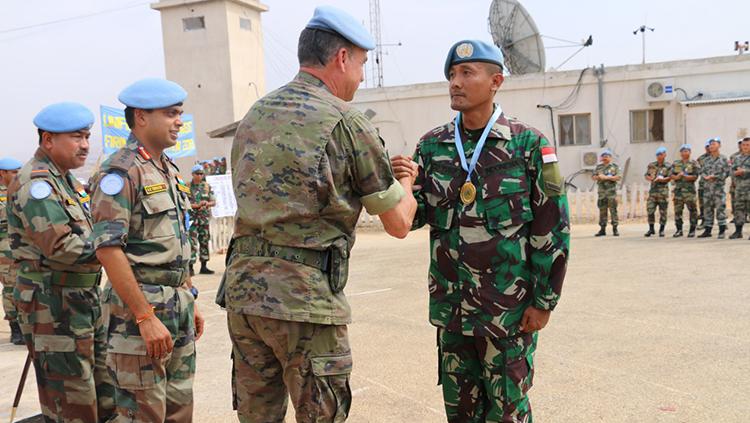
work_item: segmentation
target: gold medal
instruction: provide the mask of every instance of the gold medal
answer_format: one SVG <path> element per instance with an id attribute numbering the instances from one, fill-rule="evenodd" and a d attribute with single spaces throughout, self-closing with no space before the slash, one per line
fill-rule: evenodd
<path id="1" fill-rule="evenodd" d="M 466 205 L 468 205 L 475 201 L 476 193 L 476 188 L 471 181 L 466 181 L 462 186 L 460 190 L 460 198 L 462 202 Z"/>

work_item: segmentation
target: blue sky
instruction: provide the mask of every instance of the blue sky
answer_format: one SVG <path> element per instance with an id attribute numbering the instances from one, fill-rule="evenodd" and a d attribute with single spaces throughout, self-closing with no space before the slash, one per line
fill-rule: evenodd
<path id="1" fill-rule="evenodd" d="M 116 94 L 130 82 L 143 77 L 164 75 L 164 67 L 159 13 L 142 0 L 7 0 L 0 5 L 0 76 L 3 137 L 1 155 L 11 155 L 26 161 L 37 145 L 32 119 L 36 112 L 49 103 L 66 100 L 80 101 L 97 113 L 100 104 L 117 106 Z M 591 34 L 595 43 L 566 64 L 562 69 L 576 69 L 601 63 L 611 66 L 641 62 L 641 38 L 632 34 L 634 29 L 644 23 L 657 29 L 647 38 L 647 61 L 651 62 L 713 56 L 732 55 L 734 40 L 750 40 L 750 1 L 716 1 L 710 2 L 666 0 L 596 1 L 592 0 L 521 0 L 543 35 L 568 40 L 582 40 Z M 387 47 L 384 62 L 385 85 L 398 85 L 441 80 L 445 54 L 452 43 L 462 38 L 477 38 L 491 41 L 487 21 L 491 0 L 381 0 L 383 43 L 402 43 L 402 47 Z M 265 0 L 270 9 L 263 17 L 267 89 L 271 89 L 283 84 L 296 73 L 296 39 L 317 5 L 329 4 L 343 8 L 365 23 L 369 22 L 367 0 L 328 0 L 324 2 L 301 0 Z M 547 67 L 555 67 L 561 64 L 575 49 L 547 49 Z M 95 144 L 101 142 L 97 123 L 93 131 Z M 560 44 L 550 39 L 544 39 L 547 47 Z M 98 155 L 98 144 L 91 155 Z M 37 26 L 52 21 L 60 22 Z"/>

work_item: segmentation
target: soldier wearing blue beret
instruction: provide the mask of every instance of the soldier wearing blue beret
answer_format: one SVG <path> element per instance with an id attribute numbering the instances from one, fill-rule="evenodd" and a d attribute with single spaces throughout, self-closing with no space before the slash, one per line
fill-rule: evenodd
<path id="1" fill-rule="evenodd" d="M 545 327 L 560 297 L 569 249 L 569 227 L 566 197 L 555 148 L 538 130 L 505 115 L 494 97 L 504 81 L 502 52 L 495 46 L 479 40 L 463 40 L 450 47 L 443 71 L 449 82 L 451 108 L 458 112 L 455 119 L 426 133 L 418 143 L 414 158 L 418 166 L 415 185 L 421 187 L 415 194 L 418 204 L 412 228 L 430 225 L 429 308 L 430 323 L 437 327 L 440 383 L 449 422 L 531 422 L 531 412 L 527 393 L 533 382 L 533 358 L 539 331 Z M 398 178 L 412 175 L 411 157 L 395 156 L 391 162 Z"/>
<path id="2" fill-rule="evenodd" d="M 704 208 L 704 215 L 703 228 L 704 232 L 697 236 L 700 238 L 710 238 L 715 216 L 719 227 L 718 239 L 724 239 L 727 225 L 726 210 L 726 197 L 725 186 L 726 178 L 730 176 L 731 168 L 728 160 L 724 155 L 720 154 L 721 140 L 719 137 L 708 139 L 708 146 L 709 152 L 708 156 L 704 158 L 701 164 L 701 180 L 703 183 L 702 204 Z"/>
<path id="3" fill-rule="evenodd" d="M 704 216 L 703 197 L 705 186 L 705 182 L 703 178 L 699 178 L 698 183 L 698 188 L 697 199 L 699 218 L 699 223 L 697 227 L 698 230 L 704 230 Z M 704 142 L 704 151 L 696 160 L 699 166 L 702 167 L 705 160 L 710 154 L 709 148 L 711 139 L 709 139 Z"/>
<path id="4" fill-rule="evenodd" d="M 0 284 L 2 284 L 2 304 L 4 312 L 4 317 L 9 323 L 11 331 L 10 342 L 16 345 L 24 345 L 23 337 L 17 319 L 17 312 L 13 300 L 13 291 L 15 284 L 15 275 L 11 272 L 12 256 L 8 237 L 7 214 L 6 206 L 7 200 L 7 188 L 15 177 L 23 164 L 19 161 L 10 157 L 0 158 Z"/>
<path id="5" fill-rule="evenodd" d="M 689 213 L 689 219 L 690 225 L 687 236 L 690 238 L 694 237 L 697 225 L 698 215 L 696 203 L 696 193 L 695 184 L 700 172 L 700 167 L 698 163 L 690 158 L 692 147 L 688 144 L 683 144 L 680 148 L 680 160 L 676 160 L 672 165 L 671 174 L 671 179 L 674 183 L 673 198 L 676 231 L 673 237 L 683 237 L 683 212 L 686 207 Z"/>
<path id="6" fill-rule="evenodd" d="M 655 150 L 656 161 L 649 163 L 644 177 L 650 184 L 650 188 L 647 203 L 647 212 L 649 229 L 643 236 L 649 237 L 655 234 L 655 219 L 656 209 L 659 209 L 659 217 L 660 227 L 658 233 L 660 237 L 664 237 L 666 225 L 669 194 L 669 183 L 671 180 L 671 164 L 665 160 L 667 151 L 665 147 L 660 147 Z"/>
<path id="7" fill-rule="evenodd" d="M 600 163 L 595 167 L 592 177 L 597 183 L 597 206 L 599 210 L 599 219 L 600 231 L 595 234 L 596 237 L 606 236 L 606 228 L 608 213 L 611 220 L 612 230 L 613 236 L 619 236 L 618 226 L 619 220 L 617 206 L 617 185 L 622 177 L 622 173 L 618 165 L 612 161 L 612 150 L 606 149 L 600 153 Z"/>
<path id="8" fill-rule="evenodd" d="M 22 332 L 33 357 L 41 407 L 46 421 L 106 421 L 112 413 L 114 393 L 110 377 L 104 364 L 106 355 L 106 330 L 100 300 L 101 267 L 95 256 L 89 194 L 70 171 L 82 166 L 88 156 L 90 129 L 94 122 L 94 114 L 80 103 L 65 102 L 50 105 L 42 109 L 33 120 L 39 134 L 39 146 L 33 157 L 20 170 L 8 189 L 8 229 L 16 276 L 14 299 Z M 54 325 L 38 324 L 55 321 Z"/>
<path id="9" fill-rule="evenodd" d="M 372 215 L 379 215 L 387 233 L 402 237 L 409 233 L 408 216 L 415 211 L 411 177 L 396 181 L 387 154 L 375 128 L 363 114 L 349 104 L 363 79 L 363 70 L 368 50 L 375 48 L 375 41 L 357 19 L 335 7 L 317 7 L 312 18 L 301 32 L 298 45 L 299 72 L 292 81 L 257 101 L 239 124 L 232 147 L 231 168 L 238 208 L 224 281 L 217 300 L 227 307 L 229 335 L 233 343 L 233 382 L 236 411 L 241 422 L 282 422 L 290 396 L 299 422 L 344 422 L 349 413 L 352 398 L 349 386 L 352 358 L 347 329 L 352 317 L 344 289 L 347 282 L 349 253 L 354 243 L 355 226 L 363 207 Z"/>
<path id="10" fill-rule="evenodd" d="M 125 105 L 125 116 L 131 131 L 127 144 L 104 161 L 98 173 L 93 176 L 90 184 L 94 205 L 94 248 L 111 281 L 104 289 L 105 302 L 110 310 L 108 333 L 108 366 L 116 387 L 116 421 L 162 422 L 167 421 L 191 421 L 193 408 L 192 387 L 195 365 L 195 342 L 203 333 L 203 319 L 191 293 L 192 283 L 189 271 L 191 248 L 189 233 L 190 188 L 180 176 L 178 167 L 164 154 L 164 150 L 175 145 L 182 125 L 181 117 L 187 93 L 179 84 L 168 80 L 153 78 L 136 81 L 124 89 L 117 98 Z"/>

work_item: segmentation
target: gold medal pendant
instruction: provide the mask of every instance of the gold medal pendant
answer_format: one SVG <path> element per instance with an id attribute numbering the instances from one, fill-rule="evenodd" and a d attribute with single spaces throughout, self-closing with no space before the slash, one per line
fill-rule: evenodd
<path id="1" fill-rule="evenodd" d="M 474 202 L 476 195 L 476 188 L 471 181 L 466 181 L 462 186 L 460 190 L 460 198 L 464 205 L 468 205 Z"/>

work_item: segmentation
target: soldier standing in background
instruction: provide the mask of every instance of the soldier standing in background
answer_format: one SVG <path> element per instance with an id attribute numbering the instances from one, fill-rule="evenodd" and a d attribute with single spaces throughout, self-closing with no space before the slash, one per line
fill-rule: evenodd
<path id="1" fill-rule="evenodd" d="M 598 199 L 597 203 L 599 210 L 599 219 L 600 231 L 594 236 L 606 236 L 606 230 L 607 218 L 608 210 L 611 217 L 612 230 L 613 236 L 619 236 L 618 227 L 617 194 L 616 190 L 617 184 L 621 179 L 622 175 L 619 166 L 612 161 L 612 151 L 606 150 L 600 154 L 601 163 L 596 166 L 592 178 L 597 182 L 598 188 Z"/>
<path id="2" fill-rule="evenodd" d="M 659 211 L 659 221 L 660 225 L 659 232 L 659 237 L 664 237 L 664 233 L 667 220 L 667 214 L 669 195 L 669 183 L 671 180 L 670 171 L 671 165 L 665 160 L 667 151 L 665 147 L 659 147 L 656 151 L 656 156 L 657 160 L 649 164 L 644 178 L 651 183 L 647 203 L 647 212 L 649 229 L 643 236 L 649 237 L 655 234 L 654 228 L 655 224 L 655 214 L 658 206 Z"/>
<path id="3" fill-rule="evenodd" d="M 734 157 L 731 168 L 732 174 L 736 182 L 735 193 L 733 197 L 735 214 L 735 231 L 728 239 L 738 239 L 743 237 L 742 230 L 747 218 L 747 214 L 750 209 L 750 137 L 746 137 L 740 140 L 740 154 Z"/>
<path id="4" fill-rule="evenodd" d="M 710 238 L 715 215 L 719 228 L 718 239 L 723 239 L 726 228 L 727 221 L 726 216 L 726 204 L 725 181 L 730 173 L 729 163 L 726 157 L 720 154 L 721 140 L 717 137 L 709 140 L 709 147 L 710 155 L 704 159 L 701 169 L 701 177 L 704 181 L 704 186 L 703 203 L 705 208 L 704 231 L 698 238 Z"/>
<path id="5" fill-rule="evenodd" d="M 126 145 L 106 159 L 91 180 L 94 226 L 94 246 L 110 280 L 104 290 L 104 300 L 110 312 L 107 366 L 114 379 L 116 390 L 116 422 L 161 422 L 188 423 L 192 421 L 193 407 L 193 379 L 195 371 L 195 342 L 203 332 L 204 321 L 194 301 L 189 266 L 191 250 L 187 225 L 189 205 L 189 188 L 179 175 L 179 169 L 163 152 L 175 144 L 181 127 L 182 103 L 188 94 L 177 83 L 161 79 L 146 79 L 135 82 L 123 90 L 118 97 L 125 106 L 125 118 L 132 131 Z"/>
<path id="6" fill-rule="evenodd" d="M 736 208 L 736 200 L 735 196 L 736 182 L 736 178 L 733 172 L 730 172 L 730 187 L 729 191 L 730 195 L 730 203 L 732 214 L 732 223 L 736 223 L 736 218 L 735 214 Z M 728 160 L 730 168 L 732 167 L 734 160 L 742 154 L 741 143 L 742 145 L 742 137 L 737 142 L 737 151 L 730 155 Z"/>
<path id="7" fill-rule="evenodd" d="M 8 236 L 7 207 L 7 188 L 15 177 L 22 166 L 22 163 L 12 158 L 7 157 L 0 159 L 0 282 L 2 285 L 2 305 L 4 313 L 4 319 L 8 321 L 11 332 L 10 338 L 10 342 L 16 345 L 25 345 L 23 338 L 17 319 L 17 313 L 13 298 L 13 292 L 15 284 L 15 272 L 12 265 L 13 260 Z"/>
<path id="8" fill-rule="evenodd" d="M 350 375 L 353 363 L 346 325 L 351 322 L 351 311 L 343 290 L 347 282 L 349 254 L 354 242 L 354 230 L 363 206 L 370 215 L 379 215 L 388 234 L 405 238 L 416 204 L 412 194 L 412 176 L 395 181 L 382 140 L 368 119 L 350 103 L 362 79 L 368 50 L 375 49 L 375 42 L 357 20 L 339 9 L 323 5 L 315 9 L 314 15 L 300 35 L 298 49 L 300 71 L 291 82 L 257 101 L 240 123 L 233 144 L 231 158 L 233 185 L 238 207 L 232 243 L 229 248 L 225 280 L 226 302 L 229 334 L 233 344 L 233 378 L 234 404 L 241 423 L 283 422 L 290 396 L 299 422 L 344 422 L 351 407 Z"/>
<path id="9" fill-rule="evenodd" d="M 216 200 L 212 188 L 205 180 L 205 175 L 202 166 L 196 164 L 192 169 L 192 180 L 190 186 L 190 201 L 191 205 L 190 214 L 190 234 L 192 247 L 192 251 L 190 263 L 190 272 L 192 276 L 195 273 L 193 267 L 199 254 L 201 263 L 200 274 L 214 274 L 214 272 L 207 267 L 207 263 L 210 258 L 209 252 L 211 207 L 215 206 Z"/>
<path id="10" fill-rule="evenodd" d="M 698 213 L 696 203 L 696 196 L 695 183 L 700 173 L 700 167 L 696 161 L 690 160 L 691 148 L 690 144 L 683 144 L 680 148 L 681 160 L 675 161 L 672 166 L 671 178 L 674 183 L 674 208 L 676 232 L 673 237 L 683 237 L 683 212 L 685 207 L 688 209 L 690 226 L 687 237 L 692 239 L 695 235 L 698 217 Z"/>
<path id="11" fill-rule="evenodd" d="M 703 230 L 704 228 L 705 217 L 704 210 L 705 209 L 703 201 L 705 182 L 703 178 L 699 178 L 698 183 L 698 193 L 697 197 L 699 217 L 699 224 L 697 227 L 698 230 Z M 704 143 L 704 153 L 699 156 L 696 160 L 698 164 L 699 168 L 702 168 L 704 160 L 710 155 L 709 148 L 711 138 Z"/>
<path id="12" fill-rule="evenodd" d="M 67 102 L 53 104 L 40 111 L 33 120 L 39 135 L 39 146 L 32 159 L 24 165 L 8 189 L 8 223 L 10 242 L 17 276 L 14 297 L 19 322 L 34 364 L 41 409 L 46 421 L 71 423 L 107 421 L 113 410 L 114 391 L 105 364 L 107 335 L 105 325 L 108 318 L 101 308 L 100 295 L 101 267 L 96 258 L 93 241 L 90 197 L 70 171 L 83 166 L 88 155 L 90 129 L 95 117 L 84 105 Z"/>

